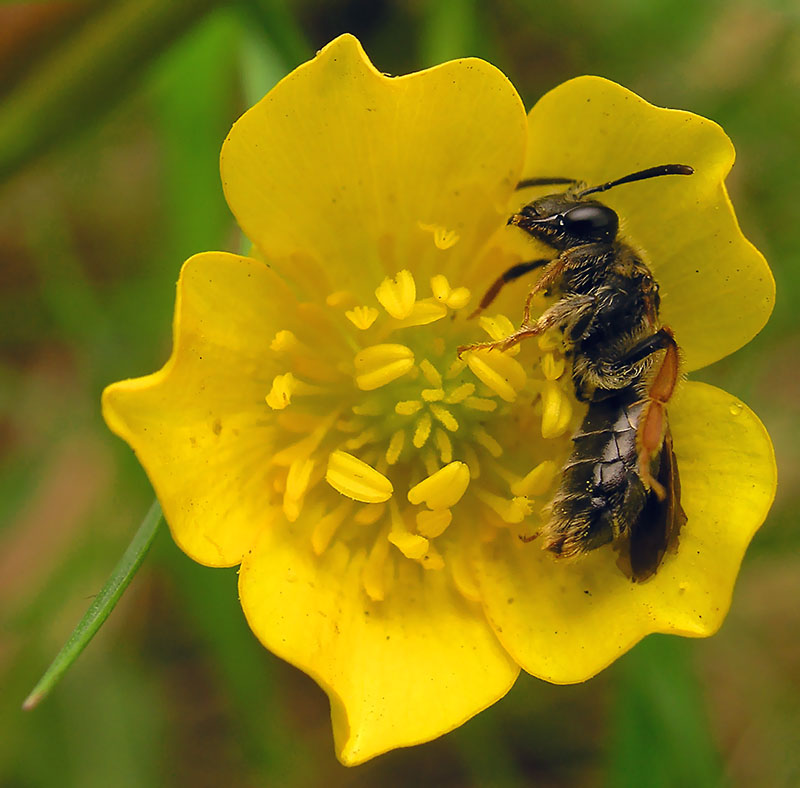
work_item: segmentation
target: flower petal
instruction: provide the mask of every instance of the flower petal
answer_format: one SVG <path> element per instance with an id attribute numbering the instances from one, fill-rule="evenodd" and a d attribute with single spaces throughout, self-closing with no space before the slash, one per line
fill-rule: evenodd
<path id="1" fill-rule="evenodd" d="M 677 553 L 668 553 L 655 577 L 645 583 L 632 584 L 617 567 L 612 548 L 601 548 L 572 563 L 558 561 L 534 544 L 524 545 L 509 536 L 484 545 L 476 570 L 487 615 L 508 652 L 529 673 L 560 684 L 589 679 L 652 631 L 708 637 L 718 629 L 729 607 L 735 579 L 747 545 L 765 517 L 775 493 L 776 471 L 771 442 L 759 418 L 731 395 L 702 383 L 687 383 L 669 410 L 682 487 L 682 502 L 689 520 L 681 531 Z"/>
<path id="2" fill-rule="evenodd" d="M 223 184 L 229 205 L 246 234 L 285 277 L 332 290 L 328 283 L 372 298 L 375 284 L 413 262 L 419 282 L 448 268 L 457 270 L 504 219 L 507 201 L 517 180 L 525 154 L 525 111 L 513 86 L 496 68 L 478 59 L 464 59 L 406 76 L 391 79 L 375 70 L 355 37 L 344 34 L 322 49 L 316 58 L 293 71 L 234 125 L 223 147 L 221 162 Z M 456 243 L 442 246 L 424 226 L 437 226 Z"/>
<path id="3" fill-rule="evenodd" d="M 398 562 L 398 575 L 384 601 L 372 602 L 363 591 L 362 579 L 367 558 L 363 550 L 350 556 L 343 542 L 333 543 L 321 557 L 314 557 L 298 524 L 284 524 L 265 530 L 252 552 L 245 557 L 240 573 L 240 598 L 250 626 L 266 647 L 313 677 L 329 694 L 337 755 L 345 765 L 355 765 L 388 750 L 427 741 L 453 729 L 506 694 L 519 670 L 499 645 L 478 604 L 467 602 L 453 587 L 446 572 L 426 571 L 404 559 Z"/>
<path id="4" fill-rule="evenodd" d="M 706 366 L 743 346 L 761 330 L 774 305 L 774 281 L 765 260 L 740 231 L 724 183 L 734 160 L 734 146 L 716 123 L 688 112 L 657 108 L 623 87 L 599 77 L 580 77 L 560 85 L 541 98 L 530 112 L 528 155 L 524 171 L 525 177 L 552 175 L 579 178 L 593 186 L 654 165 L 676 163 L 691 165 L 696 170 L 693 176 L 666 176 L 618 187 L 596 197 L 616 210 L 621 218 L 621 236 L 643 250 L 661 286 L 663 322 L 671 326 L 684 352 L 687 371 Z M 542 193 L 529 190 L 522 195 L 529 199 Z"/>
<path id="5" fill-rule="evenodd" d="M 103 414 L 110 429 L 131 445 L 150 478 L 176 542 L 189 555 L 201 563 L 213 566 L 236 565 L 259 531 L 271 520 L 271 487 L 265 481 L 271 451 L 271 410 L 265 400 L 277 369 L 269 346 L 279 327 L 277 312 L 263 307 L 286 296 L 283 285 L 262 262 L 225 253 L 205 253 L 189 259 L 183 267 L 178 284 L 174 328 L 174 348 L 170 359 L 160 371 L 144 377 L 111 384 L 103 393 Z"/>

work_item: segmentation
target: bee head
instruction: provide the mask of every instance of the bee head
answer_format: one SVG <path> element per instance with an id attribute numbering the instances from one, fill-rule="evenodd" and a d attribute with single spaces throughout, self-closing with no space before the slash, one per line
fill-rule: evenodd
<path id="1" fill-rule="evenodd" d="M 619 224 L 618 215 L 610 208 L 594 200 L 583 201 L 562 193 L 545 196 L 525 205 L 520 212 L 512 216 L 507 223 L 520 227 L 534 237 L 559 251 L 586 244 L 600 242 L 612 242 L 616 236 Z"/>

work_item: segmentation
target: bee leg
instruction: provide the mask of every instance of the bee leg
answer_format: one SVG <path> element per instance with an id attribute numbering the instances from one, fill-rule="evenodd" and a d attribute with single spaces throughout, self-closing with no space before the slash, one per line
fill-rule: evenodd
<path id="1" fill-rule="evenodd" d="M 679 351 L 671 330 L 667 327 L 663 327 L 651 338 L 656 346 L 650 352 L 662 348 L 666 351 L 657 370 L 650 381 L 647 393 L 647 400 L 637 432 L 637 443 L 639 451 L 639 473 L 644 483 L 650 487 L 662 501 L 666 496 L 666 492 L 661 484 L 653 478 L 651 471 L 651 462 L 661 449 L 668 428 L 666 406 L 673 394 L 679 377 Z"/>
<path id="2" fill-rule="evenodd" d="M 509 268 L 495 280 L 485 293 L 476 309 L 469 315 L 468 319 L 472 319 L 492 303 L 505 285 L 511 282 L 535 269 L 545 265 L 551 261 L 548 259 L 539 259 L 531 261 L 519 263 Z"/>

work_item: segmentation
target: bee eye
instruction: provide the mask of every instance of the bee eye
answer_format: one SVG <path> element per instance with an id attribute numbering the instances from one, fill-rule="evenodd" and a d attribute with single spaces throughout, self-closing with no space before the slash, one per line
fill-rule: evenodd
<path id="1" fill-rule="evenodd" d="M 583 204 L 572 208 L 563 215 L 563 226 L 572 236 L 589 241 L 614 239 L 618 228 L 618 217 L 612 209 L 600 204 Z"/>

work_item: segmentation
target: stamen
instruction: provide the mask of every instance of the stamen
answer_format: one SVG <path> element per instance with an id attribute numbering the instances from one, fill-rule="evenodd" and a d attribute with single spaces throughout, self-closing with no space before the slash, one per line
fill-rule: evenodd
<path id="1" fill-rule="evenodd" d="M 459 234 L 454 230 L 447 230 L 444 226 L 435 224 L 429 224 L 418 222 L 418 226 L 423 230 L 432 233 L 435 246 L 441 250 L 447 250 L 457 243 L 460 238 Z"/>
<path id="2" fill-rule="evenodd" d="M 431 289 L 435 299 L 445 304 L 452 291 L 451 287 L 447 278 L 441 274 L 433 276 L 430 280 Z"/>
<path id="3" fill-rule="evenodd" d="M 549 439 L 558 437 L 564 433 L 569 426 L 572 415 L 572 406 L 570 401 L 557 383 L 548 382 L 542 392 L 542 418 L 541 433 L 543 438 Z"/>
<path id="4" fill-rule="evenodd" d="M 561 356 L 557 358 L 553 352 L 547 352 L 541 360 L 542 371 L 547 381 L 554 381 L 560 378 L 563 374 L 565 370 L 566 361 L 565 357 Z"/>
<path id="5" fill-rule="evenodd" d="M 473 430 L 473 434 L 476 441 L 490 453 L 492 457 L 497 458 L 501 456 L 503 452 L 502 447 L 497 440 L 490 435 L 482 428 L 479 427 Z"/>
<path id="6" fill-rule="evenodd" d="M 452 432 L 456 432 L 458 430 L 459 426 L 458 422 L 449 410 L 440 405 L 431 403 L 429 407 L 432 414 L 446 429 Z"/>
<path id="7" fill-rule="evenodd" d="M 444 401 L 449 404 L 457 404 L 462 402 L 472 395 L 475 390 L 475 385 L 471 383 L 464 383 L 455 388 L 446 396 Z"/>
<path id="8" fill-rule="evenodd" d="M 523 388 L 527 379 L 525 371 L 521 364 L 507 354 L 482 350 L 476 350 L 466 354 L 467 363 L 471 371 L 486 385 L 506 402 L 514 402 L 517 396 L 517 392 Z"/>
<path id="9" fill-rule="evenodd" d="M 416 422 L 414 434 L 412 440 L 413 445 L 418 449 L 422 448 L 425 444 L 430 434 L 432 423 L 431 415 L 427 412 L 424 412 Z"/>
<path id="10" fill-rule="evenodd" d="M 464 460 L 468 466 L 470 474 L 470 478 L 474 480 L 480 477 L 481 471 L 481 466 L 479 458 L 473 446 L 469 443 L 465 443 L 460 447 L 460 451 L 464 458 Z"/>
<path id="11" fill-rule="evenodd" d="M 465 493 L 470 481 L 470 474 L 467 465 L 463 462 L 456 461 L 450 463 L 414 486 L 409 491 L 407 496 L 410 503 L 417 505 L 424 503 L 432 510 L 450 508 L 456 504 Z"/>
<path id="12" fill-rule="evenodd" d="M 330 293 L 326 298 L 326 303 L 329 307 L 336 308 L 340 308 L 344 306 L 349 306 L 355 303 L 356 299 L 354 295 L 350 291 L 344 290 L 340 290 Z"/>
<path id="13" fill-rule="evenodd" d="M 452 444 L 447 434 L 439 428 L 437 428 L 434 433 L 434 441 L 439 451 L 440 458 L 443 463 L 448 465 L 452 460 Z"/>
<path id="14" fill-rule="evenodd" d="M 454 378 L 461 374 L 462 371 L 466 368 L 467 364 L 466 360 L 458 358 L 450 364 L 444 378 L 449 380 Z"/>
<path id="15" fill-rule="evenodd" d="M 546 460 L 540 463 L 523 478 L 511 485 L 511 491 L 514 496 L 537 496 L 542 495 L 550 489 L 558 469 L 556 463 L 550 460 Z"/>
<path id="16" fill-rule="evenodd" d="M 277 416 L 276 420 L 279 426 L 286 431 L 303 434 L 307 434 L 320 424 L 320 419 L 318 415 L 294 409 L 288 409 L 280 412 Z"/>
<path id="17" fill-rule="evenodd" d="M 499 515 L 502 520 L 507 523 L 512 524 L 520 523 L 531 512 L 531 503 L 524 497 L 515 497 L 509 500 L 494 494 L 484 489 L 479 488 L 474 491 L 478 498 L 486 504 Z"/>
<path id="18" fill-rule="evenodd" d="M 428 570 L 439 571 L 444 568 L 444 559 L 433 544 L 429 544 L 427 552 L 420 560 L 420 562 L 424 569 Z"/>
<path id="19" fill-rule="evenodd" d="M 382 344 L 368 347 L 360 351 L 354 358 L 354 364 L 356 372 L 356 383 L 360 389 L 367 391 L 382 387 L 402 376 L 414 366 L 414 353 L 407 346 L 399 344 Z"/>
<path id="20" fill-rule="evenodd" d="M 560 351 L 564 349 L 564 347 L 561 333 L 556 329 L 551 329 L 542 334 L 538 339 L 538 346 L 543 352 Z"/>
<path id="21" fill-rule="evenodd" d="M 425 299 L 415 303 L 407 316 L 396 324 L 394 328 L 401 328 L 427 325 L 441 319 L 447 315 L 447 308 L 434 300 Z"/>
<path id="22" fill-rule="evenodd" d="M 376 308 L 367 306 L 358 306 L 353 309 L 345 312 L 345 316 L 360 330 L 365 330 L 370 328 L 378 317 L 379 312 Z"/>
<path id="23" fill-rule="evenodd" d="M 493 412 L 497 407 L 497 402 L 492 399 L 469 396 L 464 402 L 465 407 L 475 410 L 485 412 Z"/>
<path id="24" fill-rule="evenodd" d="M 281 353 L 292 350 L 298 346 L 299 342 L 295 334 L 289 330 L 282 330 L 278 331 L 270 344 L 270 349 L 276 352 Z"/>
<path id="25" fill-rule="evenodd" d="M 412 274 L 406 268 L 398 272 L 394 280 L 387 277 L 375 291 L 375 295 L 388 314 L 399 320 L 406 318 L 411 313 L 416 300 L 416 286 Z"/>
<path id="26" fill-rule="evenodd" d="M 345 446 L 349 449 L 355 450 L 359 449 L 368 444 L 380 440 L 381 435 L 376 427 L 371 427 L 353 438 L 349 439 L 345 442 Z"/>
<path id="27" fill-rule="evenodd" d="M 345 501 L 316 522 L 312 532 L 311 540 L 314 553 L 318 556 L 322 554 L 327 548 L 332 538 L 345 518 L 352 508 L 352 501 Z"/>
<path id="28" fill-rule="evenodd" d="M 284 374 L 275 376 L 273 380 L 271 389 L 266 398 L 267 404 L 274 410 L 281 410 L 285 408 L 290 404 L 292 395 L 296 388 L 296 380 L 290 371 Z"/>
<path id="29" fill-rule="evenodd" d="M 393 465 L 397 463 L 404 447 L 405 443 L 405 430 L 397 430 L 391 437 L 385 456 L 386 460 L 389 465 Z"/>
<path id="30" fill-rule="evenodd" d="M 386 510 L 386 504 L 385 503 L 368 504 L 364 504 L 356 513 L 353 518 L 355 522 L 361 525 L 372 525 L 382 518 Z"/>
<path id="31" fill-rule="evenodd" d="M 356 457 L 340 450 L 330 453 L 326 475 L 326 481 L 341 494 L 358 501 L 366 503 L 379 503 L 390 499 L 393 493 L 393 487 L 389 479 L 372 467 Z"/>
<path id="32" fill-rule="evenodd" d="M 399 401 L 395 406 L 395 412 L 399 415 L 409 416 L 415 414 L 423 407 L 423 403 L 421 401 L 413 400 Z"/>
<path id="33" fill-rule="evenodd" d="M 390 505 L 391 517 L 391 530 L 387 539 L 394 545 L 408 558 L 418 560 L 427 552 L 429 545 L 429 540 L 420 535 L 411 533 L 406 524 L 404 519 L 396 505 L 393 501 Z"/>
<path id="34" fill-rule="evenodd" d="M 423 510 L 416 514 L 417 531 L 423 536 L 429 539 L 435 538 L 441 535 L 451 523 L 452 519 L 452 511 L 449 509 L 442 509 L 437 511 Z"/>
<path id="35" fill-rule="evenodd" d="M 445 393 L 443 389 L 439 388 L 435 388 L 433 389 L 423 389 L 421 392 L 422 398 L 427 402 L 433 402 L 440 401 L 445 398 Z"/>
<path id="36" fill-rule="evenodd" d="M 422 373 L 425 378 L 432 387 L 438 388 L 442 388 L 442 377 L 438 371 L 428 359 L 424 359 L 420 362 L 419 366 Z"/>

